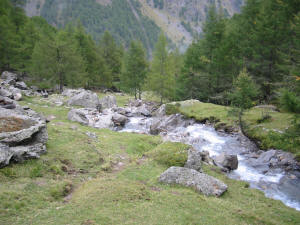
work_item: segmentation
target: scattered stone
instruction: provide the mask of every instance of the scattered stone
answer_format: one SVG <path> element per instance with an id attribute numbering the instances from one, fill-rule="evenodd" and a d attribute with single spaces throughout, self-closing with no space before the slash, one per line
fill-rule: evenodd
<path id="1" fill-rule="evenodd" d="M 182 185 L 187 187 L 191 187 L 196 189 L 196 191 L 200 192 L 206 195 L 221 196 L 227 189 L 227 185 L 215 178 L 203 173 L 199 173 L 199 172 L 193 169 L 186 168 L 180 167 L 170 167 L 170 168 L 160 175 L 159 181 L 163 183 L 172 184 L 177 184 Z"/>
<path id="2" fill-rule="evenodd" d="M 86 135 L 91 138 L 93 139 L 97 139 L 99 137 L 95 134 L 97 133 L 91 132 L 86 132 Z"/>
<path id="3" fill-rule="evenodd" d="M 99 100 L 99 99 L 96 93 L 92 93 L 91 91 L 87 91 L 83 90 L 83 91 L 76 95 L 70 98 L 67 104 L 70 106 L 74 105 L 75 106 L 81 106 L 87 108 L 94 108 L 94 109 L 98 108 L 100 103 Z"/>

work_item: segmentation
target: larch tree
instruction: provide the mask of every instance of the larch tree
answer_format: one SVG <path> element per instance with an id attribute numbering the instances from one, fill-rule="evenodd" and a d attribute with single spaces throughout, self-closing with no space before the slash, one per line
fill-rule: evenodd
<path id="1" fill-rule="evenodd" d="M 124 60 L 121 79 L 121 85 L 125 91 L 127 91 L 134 94 L 136 100 L 138 96 L 138 98 L 141 99 L 142 89 L 148 70 L 148 63 L 146 57 L 146 52 L 141 42 L 137 41 L 133 41 L 130 45 L 129 49 L 124 58 Z"/>
<path id="2" fill-rule="evenodd" d="M 76 47 L 74 44 L 74 40 L 70 39 L 67 33 L 63 30 L 55 34 L 54 37 L 43 36 L 39 42 L 36 45 L 33 52 L 31 64 L 31 72 L 41 81 L 45 80 L 50 83 L 55 84 L 59 84 L 60 93 L 61 91 L 62 93 L 64 85 L 77 86 L 82 86 L 82 81 L 85 76 L 85 72 L 84 63 L 82 58 L 80 54 L 76 51 Z"/>
<path id="3" fill-rule="evenodd" d="M 172 94 L 173 89 L 175 85 L 174 84 L 174 75 L 171 74 L 170 71 L 168 63 L 168 58 L 169 56 L 167 48 L 167 40 L 164 34 L 162 33 L 159 37 L 154 50 L 152 63 L 151 66 L 151 71 L 148 76 L 147 79 L 147 83 L 148 89 L 152 91 L 160 97 L 160 99 L 161 103 L 162 103 L 164 99 L 168 99 Z"/>

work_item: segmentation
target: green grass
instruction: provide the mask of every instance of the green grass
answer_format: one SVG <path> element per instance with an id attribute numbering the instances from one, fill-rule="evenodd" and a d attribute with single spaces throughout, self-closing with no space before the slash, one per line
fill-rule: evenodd
<path id="1" fill-rule="evenodd" d="M 36 98 L 26 98 L 22 104 L 30 104 L 30 107 L 46 116 L 53 115 L 57 117 L 48 124 L 49 140 L 47 146 L 47 153 L 37 160 L 28 160 L 21 164 L 14 164 L 0 170 L 0 224 L 35 224 L 39 225 L 53 224 L 58 225 L 73 224 L 181 224 L 298 224 L 300 220 L 300 213 L 293 209 L 284 206 L 281 202 L 266 198 L 262 192 L 248 188 L 245 182 L 231 180 L 214 168 L 210 167 L 204 167 L 205 172 L 222 180 L 229 186 L 228 191 L 220 198 L 206 197 L 189 188 L 165 185 L 158 182 L 158 176 L 170 166 L 157 161 L 151 152 L 180 152 L 187 148 L 184 144 L 163 143 L 160 137 L 126 133 L 119 133 L 108 130 L 99 130 L 71 122 L 66 119 L 68 110 L 63 107 L 45 107 L 46 103 L 42 99 Z M 93 140 L 87 136 L 85 132 L 94 132 L 99 137 Z M 168 158 L 172 158 L 172 154 L 167 154 Z"/>

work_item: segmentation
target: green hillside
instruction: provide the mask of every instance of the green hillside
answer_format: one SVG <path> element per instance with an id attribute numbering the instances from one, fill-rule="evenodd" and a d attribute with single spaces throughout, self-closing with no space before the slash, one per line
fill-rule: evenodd
<path id="1" fill-rule="evenodd" d="M 148 18 L 142 15 L 140 9 L 140 4 L 134 0 L 123 1 L 125 0 L 112 0 L 110 4 L 101 4 L 94 0 L 87 0 L 83 1 L 77 0 L 72 1 L 64 0 L 56 0 L 34 1 L 27 0 L 27 2 L 33 2 L 32 5 L 26 6 L 29 11 L 35 10 L 34 7 L 39 8 L 39 14 L 47 20 L 51 24 L 60 28 L 63 27 L 69 23 L 80 20 L 88 33 L 92 34 L 95 40 L 99 40 L 104 32 L 107 30 L 111 32 L 115 39 L 120 43 L 124 43 L 127 47 L 132 39 L 139 39 L 147 49 L 153 48 L 160 30 L 156 24 Z"/>

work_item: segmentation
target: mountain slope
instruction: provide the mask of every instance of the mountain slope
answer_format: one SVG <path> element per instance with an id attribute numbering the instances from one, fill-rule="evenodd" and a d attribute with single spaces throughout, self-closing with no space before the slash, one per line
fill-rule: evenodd
<path id="1" fill-rule="evenodd" d="M 51 24 L 57 27 L 62 27 L 71 22 L 80 20 L 86 29 L 96 40 L 100 39 L 105 30 L 109 30 L 119 43 L 124 43 L 128 46 L 131 40 L 136 39 L 140 39 L 149 50 L 153 48 L 160 30 L 158 26 L 151 20 L 147 17 L 141 14 L 140 6 L 137 1 L 130 0 L 126 1 L 122 0 L 84 0 L 86 1 L 76 0 L 71 1 L 67 0 L 27 0 L 24 8 L 28 16 L 42 16 Z"/>
<path id="2" fill-rule="evenodd" d="M 194 36 L 197 36 L 202 30 L 202 25 L 206 18 L 210 4 L 216 4 L 217 8 L 223 7 L 226 16 L 230 16 L 239 12 L 244 0 L 148 0 L 87 0 L 83 1 L 77 0 L 24 0 L 26 3 L 24 8 L 28 16 L 42 16 L 51 24 L 58 27 L 61 27 L 72 21 L 80 19 L 88 32 L 97 40 L 99 39 L 105 30 L 109 30 L 118 42 L 125 43 L 127 47 L 129 43 L 132 39 L 138 39 L 142 41 L 144 45 L 148 50 L 153 48 L 160 30 L 163 30 L 171 41 L 183 50 L 192 42 Z"/>

